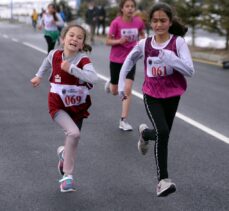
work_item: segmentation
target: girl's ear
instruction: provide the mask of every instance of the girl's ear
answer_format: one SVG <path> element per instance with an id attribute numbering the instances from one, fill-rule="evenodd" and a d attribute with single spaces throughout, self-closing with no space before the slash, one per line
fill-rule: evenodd
<path id="1" fill-rule="evenodd" d="M 64 45 L 64 40 L 61 36 L 60 38 L 60 44 L 63 45 Z"/>

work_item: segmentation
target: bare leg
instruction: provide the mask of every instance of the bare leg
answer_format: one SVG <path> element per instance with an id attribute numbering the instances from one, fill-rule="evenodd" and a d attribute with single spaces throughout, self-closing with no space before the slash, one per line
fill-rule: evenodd
<path id="1" fill-rule="evenodd" d="M 80 133 L 79 129 L 75 123 L 72 119 L 65 111 L 61 110 L 55 115 L 54 121 L 64 129 L 66 136 L 64 150 L 64 165 L 63 170 L 66 175 L 72 175 L 74 169 L 76 154 L 78 144 L 80 137 Z"/>

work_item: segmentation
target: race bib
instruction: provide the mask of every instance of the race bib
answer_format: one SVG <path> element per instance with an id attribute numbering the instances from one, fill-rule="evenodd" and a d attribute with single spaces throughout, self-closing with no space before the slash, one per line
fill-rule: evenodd
<path id="1" fill-rule="evenodd" d="M 138 30 L 137 28 L 134 28 L 130 29 L 121 29 L 121 37 L 125 37 L 127 38 L 129 42 L 137 41 L 138 39 Z"/>
<path id="2" fill-rule="evenodd" d="M 149 77 L 162 77 L 164 76 L 173 74 L 173 68 L 171 68 L 171 67 L 167 65 L 163 62 L 157 57 L 147 57 L 147 62 L 146 67 L 147 65 L 146 69 L 147 68 L 146 70 L 148 78 Z"/>
<path id="3" fill-rule="evenodd" d="M 83 86 L 70 85 L 66 85 L 58 84 L 51 83 L 51 87 L 50 92 L 58 94 L 62 100 L 65 106 L 65 107 L 76 106 L 82 104 L 86 102 L 86 98 L 89 93 L 88 88 Z"/>

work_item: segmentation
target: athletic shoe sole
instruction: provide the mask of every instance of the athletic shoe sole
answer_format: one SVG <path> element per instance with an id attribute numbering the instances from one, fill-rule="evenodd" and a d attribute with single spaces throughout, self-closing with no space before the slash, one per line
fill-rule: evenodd
<path id="1" fill-rule="evenodd" d="M 132 131 L 134 129 L 126 129 L 120 126 L 119 125 L 119 129 L 120 129 L 124 131 Z"/>
<path id="2" fill-rule="evenodd" d="M 156 195 L 159 197 L 165 197 L 169 195 L 170 194 L 174 193 L 176 191 L 176 187 L 175 184 L 172 184 L 169 188 L 163 191 Z"/>
<path id="3" fill-rule="evenodd" d="M 71 189 L 65 190 L 61 188 L 60 187 L 60 191 L 63 193 L 72 192 L 76 192 L 76 189 Z"/>

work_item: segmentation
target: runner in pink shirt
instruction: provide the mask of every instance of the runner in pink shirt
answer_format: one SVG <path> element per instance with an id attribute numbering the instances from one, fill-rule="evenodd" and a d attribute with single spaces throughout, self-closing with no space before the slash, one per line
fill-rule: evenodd
<path id="1" fill-rule="evenodd" d="M 142 20 L 138 17 L 134 16 L 134 13 L 136 8 L 136 4 L 135 0 L 121 0 L 119 7 L 120 9 L 120 16 L 116 17 L 111 23 L 109 33 L 106 42 L 106 44 L 111 46 L 110 59 L 110 80 L 106 82 L 105 87 L 105 91 L 114 95 L 118 95 L 118 86 L 119 74 L 123 63 L 126 57 L 136 44 L 139 38 L 145 38 L 144 28 L 144 24 Z M 131 70 L 126 77 L 126 89 L 127 99 L 122 101 L 122 108 L 121 117 L 119 125 L 119 128 L 125 131 L 129 131 L 133 129 L 132 127 L 126 120 L 128 113 L 131 100 L 131 95 L 132 85 L 134 80 L 135 70 L 135 65 Z"/>

